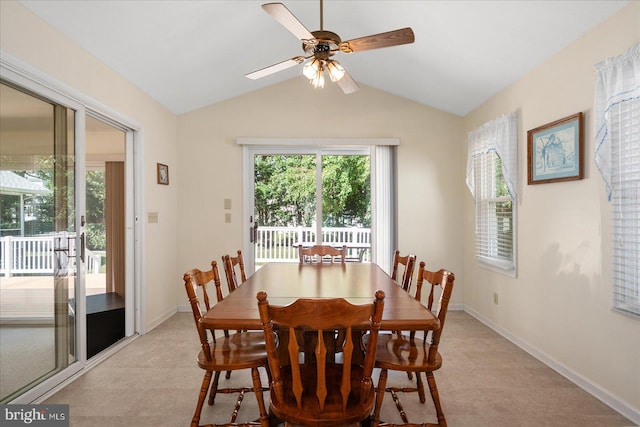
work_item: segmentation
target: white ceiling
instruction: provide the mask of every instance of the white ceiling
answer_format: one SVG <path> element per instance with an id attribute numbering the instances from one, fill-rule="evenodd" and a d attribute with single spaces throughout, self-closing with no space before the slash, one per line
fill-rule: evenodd
<path id="1" fill-rule="evenodd" d="M 500 0 L 442 1 L 324 0 L 324 29 L 336 32 L 345 40 L 412 26 L 416 41 L 412 44 L 335 56 L 356 82 L 392 93 L 447 112 L 463 116 L 580 37 L 630 1 L 612 0 Z M 302 67 L 298 66 L 255 81 L 245 78 L 245 74 L 303 53 L 301 43 L 261 8 L 262 0 L 171 0 L 88 0 L 20 0 L 24 5 L 176 114 L 180 114 L 299 76 Z M 283 0 L 284 5 L 311 31 L 319 30 L 320 9 L 318 0 Z"/>

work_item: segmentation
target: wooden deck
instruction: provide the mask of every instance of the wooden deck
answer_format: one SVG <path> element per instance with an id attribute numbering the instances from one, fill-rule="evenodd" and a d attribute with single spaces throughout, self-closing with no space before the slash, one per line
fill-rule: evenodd
<path id="1" fill-rule="evenodd" d="M 12 277 L 0 277 L 0 322 L 8 320 L 27 319 L 31 320 L 40 319 L 53 319 L 54 307 L 54 283 L 53 276 L 14 276 Z M 105 293 L 106 274 L 88 274 L 86 282 L 86 295 Z M 73 294 L 73 280 L 70 284 L 70 294 Z"/>

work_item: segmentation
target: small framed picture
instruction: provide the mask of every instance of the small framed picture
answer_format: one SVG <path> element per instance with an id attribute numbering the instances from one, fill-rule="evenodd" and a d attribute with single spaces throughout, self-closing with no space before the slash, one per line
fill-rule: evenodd
<path id="1" fill-rule="evenodd" d="M 168 165 L 157 163 L 157 180 L 158 184 L 167 185 L 169 184 L 169 174 Z"/>
<path id="2" fill-rule="evenodd" d="M 579 180 L 583 178 L 583 145 L 583 114 L 581 112 L 528 131 L 528 185 L 573 180 Z"/>

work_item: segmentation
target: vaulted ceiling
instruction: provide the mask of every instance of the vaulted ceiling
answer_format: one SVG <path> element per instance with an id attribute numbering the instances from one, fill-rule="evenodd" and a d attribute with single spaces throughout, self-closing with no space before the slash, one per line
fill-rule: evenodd
<path id="1" fill-rule="evenodd" d="M 411 26 L 415 34 L 415 43 L 411 44 L 335 56 L 355 81 L 444 111 L 463 116 L 577 39 L 627 4 L 630 0 L 511 0 L 404 1 L 324 0 L 324 30 L 334 31 L 346 40 Z M 245 74 L 304 53 L 300 41 L 260 8 L 265 1 L 247 0 L 171 0 L 93 0 L 89 1 L 65 0 L 20 0 L 25 6 L 173 112 L 180 114 L 299 76 L 303 70 L 300 65 L 255 81 L 245 78 Z M 320 29 L 320 0 L 285 0 L 284 4 L 310 32 Z"/>

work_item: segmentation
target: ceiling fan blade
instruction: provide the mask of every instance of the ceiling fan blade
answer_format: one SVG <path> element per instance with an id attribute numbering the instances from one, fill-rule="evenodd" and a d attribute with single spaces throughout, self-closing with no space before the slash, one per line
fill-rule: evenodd
<path id="1" fill-rule="evenodd" d="M 270 66 L 261 69 L 244 75 L 248 78 L 255 80 L 266 76 L 286 69 L 291 67 L 302 63 L 305 58 L 301 56 L 297 56 L 292 58 Z"/>
<path id="2" fill-rule="evenodd" d="M 355 92 L 359 90 L 359 86 L 357 84 L 346 71 L 344 75 L 340 80 L 339 79 L 336 83 L 342 90 L 345 94 L 349 94 Z"/>
<path id="3" fill-rule="evenodd" d="M 315 38 L 307 28 L 288 10 L 284 4 L 280 3 L 268 3 L 261 6 L 268 13 L 289 31 L 302 41 L 314 40 Z"/>
<path id="4" fill-rule="evenodd" d="M 413 43 L 416 40 L 414 34 L 411 28 L 407 27 L 402 29 L 363 37 L 346 41 L 340 43 L 339 48 L 342 52 L 347 53 L 381 48 Z"/>

